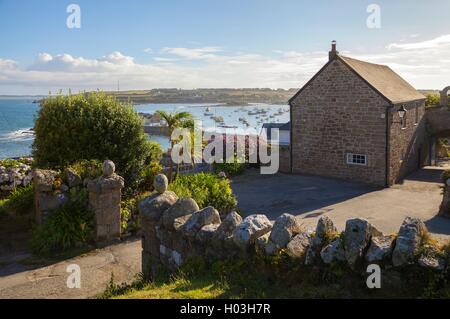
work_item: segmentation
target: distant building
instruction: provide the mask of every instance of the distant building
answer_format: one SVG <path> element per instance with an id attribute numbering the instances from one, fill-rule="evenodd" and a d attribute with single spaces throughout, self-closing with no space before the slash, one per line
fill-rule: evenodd
<path id="1" fill-rule="evenodd" d="M 276 128 L 277 129 L 279 130 L 279 144 L 282 145 L 289 145 L 290 143 L 290 122 L 286 123 L 264 123 L 262 127 L 261 133 L 262 137 L 263 135 L 269 143 L 273 143 L 276 141 L 272 141 L 272 129 Z"/>
<path id="2" fill-rule="evenodd" d="M 369 63 L 340 55 L 336 49 L 336 43 L 333 42 L 328 61 L 317 74 L 290 99 L 291 125 L 291 147 L 290 152 L 291 172 L 298 173 L 312 174 L 384 186 L 388 186 L 400 181 L 406 175 L 422 166 L 427 159 L 425 121 L 425 97 L 387 66 Z"/>

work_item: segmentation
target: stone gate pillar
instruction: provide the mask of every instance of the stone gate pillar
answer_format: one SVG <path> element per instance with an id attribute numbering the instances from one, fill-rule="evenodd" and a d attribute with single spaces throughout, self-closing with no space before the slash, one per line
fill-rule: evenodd
<path id="1" fill-rule="evenodd" d="M 121 232 L 121 218 L 120 214 L 121 190 L 124 186 L 124 179 L 115 173 L 115 164 L 111 161 L 108 160 L 103 163 L 103 175 L 88 183 L 87 187 L 89 192 L 89 206 L 95 217 L 95 238 L 97 242 L 110 242 L 120 238 Z"/>
<path id="2" fill-rule="evenodd" d="M 447 178 L 446 184 L 444 190 L 443 200 L 440 206 L 439 216 L 440 215 L 447 217 L 450 217 L 450 177 L 448 180 Z"/>
<path id="3" fill-rule="evenodd" d="M 67 196 L 61 193 L 58 194 L 54 192 L 54 188 L 53 186 L 57 172 L 50 170 L 37 169 L 33 170 L 34 196 L 34 219 L 37 224 L 42 224 L 46 219 L 50 211 L 55 209 L 59 207 L 67 201 Z"/>
<path id="4" fill-rule="evenodd" d="M 140 201 L 138 206 L 141 220 L 142 242 L 142 272 L 145 278 L 151 279 L 156 277 L 158 273 L 160 261 L 160 255 L 161 243 L 157 236 L 158 223 L 164 211 L 173 205 L 178 199 L 176 194 L 167 190 L 168 186 L 168 180 L 166 176 L 161 173 L 154 178 L 154 187 L 156 192 Z"/>

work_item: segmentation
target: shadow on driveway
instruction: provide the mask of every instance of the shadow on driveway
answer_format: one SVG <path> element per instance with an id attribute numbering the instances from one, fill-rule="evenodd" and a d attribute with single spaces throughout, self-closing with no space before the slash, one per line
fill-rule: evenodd
<path id="1" fill-rule="evenodd" d="M 239 205 L 242 215 L 247 216 L 253 214 L 266 214 L 270 219 L 274 219 L 281 214 L 286 213 L 297 215 L 312 211 L 357 197 L 370 192 L 381 189 L 363 184 L 343 181 L 314 176 L 296 175 L 284 174 L 280 173 L 273 175 L 261 175 L 258 169 L 249 169 L 243 174 L 232 179 L 232 185 L 233 191 L 237 197 Z M 311 214 L 307 217 L 317 217 Z"/>

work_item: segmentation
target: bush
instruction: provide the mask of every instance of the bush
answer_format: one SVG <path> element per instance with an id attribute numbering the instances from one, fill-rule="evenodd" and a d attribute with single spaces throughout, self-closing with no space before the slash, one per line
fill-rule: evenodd
<path id="1" fill-rule="evenodd" d="M 144 191 L 149 191 L 153 190 L 153 181 L 155 176 L 161 172 L 162 168 L 160 161 L 163 155 L 163 151 L 159 143 L 155 142 L 150 142 L 150 156 L 146 160 L 146 164 L 143 168 L 141 172 L 141 176 L 139 188 Z"/>
<path id="2" fill-rule="evenodd" d="M 0 160 L 0 166 L 2 166 L 8 169 L 9 168 L 16 168 L 20 167 L 20 164 L 32 165 L 33 161 L 31 158 L 21 158 L 19 159 L 6 159 Z"/>
<path id="3" fill-rule="evenodd" d="M 70 195 L 70 199 L 67 203 L 56 209 L 50 212 L 45 222 L 34 229 L 30 248 L 34 254 L 42 256 L 49 256 L 57 254 L 66 250 L 83 246 L 92 240 L 94 232 L 94 219 L 93 215 L 88 209 L 87 191 L 84 189 L 71 189 Z"/>
<path id="4" fill-rule="evenodd" d="M 164 152 L 159 143 L 154 141 L 150 141 L 148 142 L 149 148 L 149 155 L 146 159 L 146 164 L 152 163 L 153 162 L 157 162 L 159 163 L 162 158 Z"/>
<path id="5" fill-rule="evenodd" d="M 153 183 L 155 176 L 161 172 L 162 171 L 162 167 L 159 163 L 155 162 L 153 162 L 143 168 L 141 175 L 141 178 L 140 189 L 144 191 L 149 191 L 153 190 Z"/>
<path id="6" fill-rule="evenodd" d="M 224 178 L 221 178 L 214 174 L 206 173 L 201 173 L 193 175 L 182 175 L 177 177 L 169 186 L 169 190 L 173 191 L 180 197 L 191 197 L 196 201 L 200 208 L 204 208 L 208 206 L 212 206 L 221 212 L 226 212 L 234 208 L 237 204 L 236 197 L 233 195 L 229 180 Z"/>
<path id="7" fill-rule="evenodd" d="M 227 176 L 234 176 L 239 175 L 243 173 L 246 167 L 246 164 L 244 160 L 239 160 L 235 155 L 233 163 L 214 163 L 214 171 L 217 173 L 221 172 L 225 172 Z"/>
<path id="8" fill-rule="evenodd" d="M 83 180 L 86 178 L 90 179 L 94 179 L 102 175 L 103 173 L 102 167 L 102 163 L 98 160 L 81 160 L 67 167 L 75 171 L 81 178 Z"/>
<path id="9" fill-rule="evenodd" d="M 117 172 L 124 177 L 129 187 L 138 179 L 143 162 L 150 154 L 150 146 L 145 135 L 141 119 L 131 104 L 122 104 L 114 98 L 101 92 L 95 93 L 50 97 L 43 101 L 35 122 L 35 140 L 33 144 L 33 154 L 36 166 L 44 168 L 61 169 L 81 160 L 111 160 L 116 164 Z"/>
<path id="10" fill-rule="evenodd" d="M 427 94 L 426 97 L 426 101 L 425 103 L 426 107 L 430 107 L 439 106 L 440 104 L 440 95 L 438 94 Z"/>
<path id="11" fill-rule="evenodd" d="M 0 215 L 4 215 L 8 213 L 10 214 L 21 215 L 21 216 L 29 214 L 33 210 L 34 198 L 33 186 L 31 183 L 26 186 L 16 188 L 9 196 L 2 200 L 0 200 Z"/>
<path id="12" fill-rule="evenodd" d="M 139 195 L 138 197 L 128 199 L 121 201 L 121 206 L 120 210 L 121 218 L 121 230 L 123 234 L 128 232 L 135 233 L 140 229 L 139 214 L 137 204 L 142 199 Z"/>

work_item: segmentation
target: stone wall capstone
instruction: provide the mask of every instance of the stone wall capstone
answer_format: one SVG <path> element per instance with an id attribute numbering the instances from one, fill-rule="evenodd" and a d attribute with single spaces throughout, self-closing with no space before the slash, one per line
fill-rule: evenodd
<path id="1" fill-rule="evenodd" d="M 439 271 L 444 269 L 447 254 L 427 242 L 428 234 L 425 224 L 420 220 L 408 217 L 404 221 L 397 236 L 385 235 L 363 218 L 348 219 L 344 232 L 339 233 L 329 217 L 323 216 L 319 219 L 315 232 L 304 228 L 294 216 L 285 213 L 272 222 L 265 215 L 257 214 L 243 218 L 235 212 L 231 212 L 222 220 L 216 210 L 212 207 L 197 209 L 194 199 L 180 199 L 170 190 L 153 194 L 139 202 L 139 208 L 142 220 L 142 271 L 147 278 L 156 276 L 161 265 L 173 271 L 189 259 L 201 258 L 207 260 L 217 260 L 235 258 L 252 258 L 256 254 L 273 255 L 283 250 L 291 257 L 306 265 L 325 265 L 338 262 L 347 264 L 351 269 L 358 270 L 362 266 L 375 262 L 382 267 L 402 267 L 413 263 L 423 267 Z"/>

